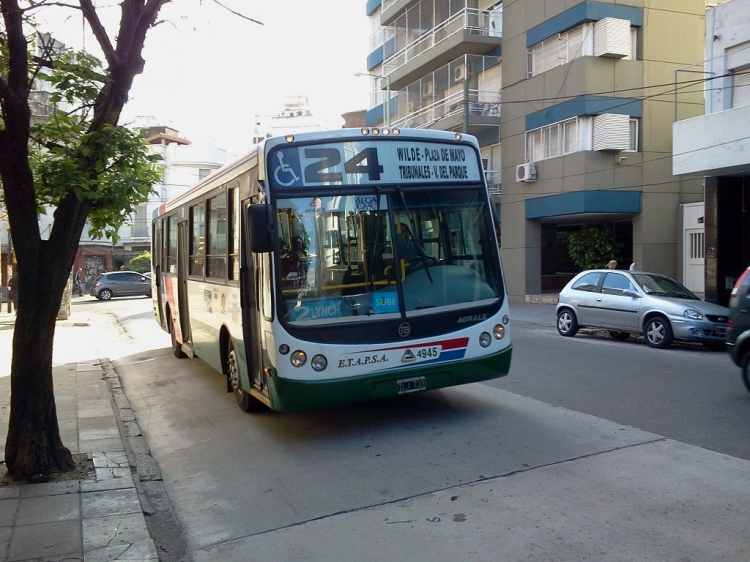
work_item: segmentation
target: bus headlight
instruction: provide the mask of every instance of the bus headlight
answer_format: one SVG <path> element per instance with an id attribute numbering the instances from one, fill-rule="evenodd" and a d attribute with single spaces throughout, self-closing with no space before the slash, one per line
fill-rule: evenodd
<path id="1" fill-rule="evenodd" d="M 281 344 L 279 347 L 279 353 L 282 355 L 287 355 L 290 351 L 290 347 L 286 344 Z"/>
<path id="2" fill-rule="evenodd" d="M 303 366 L 306 362 L 306 355 L 304 351 L 298 350 L 291 353 L 290 360 L 291 364 L 295 367 L 299 367 Z"/>
<path id="3" fill-rule="evenodd" d="M 317 355 L 312 358 L 311 363 L 312 368 L 316 371 L 322 371 L 326 369 L 327 365 L 327 360 L 325 356 L 321 355 Z"/>
<path id="4" fill-rule="evenodd" d="M 481 346 L 485 348 L 489 346 L 491 342 L 491 337 L 489 333 L 485 332 L 484 332 L 480 334 L 479 338 L 479 342 Z"/>
<path id="5" fill-rule="evenodd" d="M 500 340 L 504 338 L 505 332 L 505 327 L 499 324 L 494 326 L 493 333 L 496 340 Z"/>

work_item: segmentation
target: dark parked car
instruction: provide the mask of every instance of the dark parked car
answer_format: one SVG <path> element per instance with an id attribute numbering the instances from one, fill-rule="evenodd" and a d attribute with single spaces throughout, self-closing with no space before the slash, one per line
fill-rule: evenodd
<path id="1" fill-rule="evenodd" d="M 574 336 L 580 327 L 607 329 L 614 340 L 625 340 L 632 334 L 643 334 L 648 345 L 655 348 L 668 348 L 674 340 L 700 342 L 709 350 L 724 350 L 729 311 L 726 307 L 703 301 L 675 280 L 659 274 L 644 272 L 601 269 L 581 272 L 568 283 L 560 293 L 557 308 L 557 331 L 564 336 Z"/>
<path id="2" fill-rule="evenodd" d="M 727 349 L 732 359 L 741 369 L 743 381 L 749 392 L 750 389 L 750 266 L 740 277 L 735 284 L 731 294 L 729 305 L 730 315 L 727 333 Z"/>
<path id="3" fill-rule="evenodd" d="M 143 274 L 131 271 L 118 271 L 116 272 L 102 273 L 93 280 L 89 294 L 96 297 L 101 300 L 108 300 L 114 297 L 131 296 L 142 295 L 151 297 L 151 279 Z"/>

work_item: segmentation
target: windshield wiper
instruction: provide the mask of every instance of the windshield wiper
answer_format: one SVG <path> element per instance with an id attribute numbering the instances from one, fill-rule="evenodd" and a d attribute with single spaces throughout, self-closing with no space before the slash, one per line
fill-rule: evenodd
<path id="1" fill-rule="evenodd" d="M 417 247 L 421 249 L 421 245 L 416 238 L 417 231 L 416 230 L 412 215 L 409 210 L 401 187 L 397 187 L 397 191 L 409 219 L 411 230 L 415 238 L 414 243 L 416 243 Z M 417 251 L 417 252 L 422 263 L 425 269 L 425 271 L 431 284 L 434 284 L 430 272 L 427 258 L 423 251 Z"/>

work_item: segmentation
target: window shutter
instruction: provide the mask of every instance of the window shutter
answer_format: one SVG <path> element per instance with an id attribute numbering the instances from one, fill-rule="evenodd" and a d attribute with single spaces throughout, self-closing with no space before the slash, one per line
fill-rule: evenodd
<path id="1" fill-rule="evenodd" d="M 594 25 L 594 55 L 599 56 L 615 58 L 622 58 L 631 55 L 632 51 L 630 22 L 626 20 L 608 17 L 598 21 Z"/>
<path id="2" fill-rule="evenodd" d="M 733 76 L 732 93 L 732 107 L 738 107 L 748 105 L 750 105 L 750 65 L 736 69 L 732 72 Z"/>
<path id="3" fill-rule="evenodd" d="M 594 116 L 593 123 L 593 150 L 600 151 L 617 151 L 628 150 L 630 147 L 630 117 L 627 115 L 615 114 L 603 114 Z"/>

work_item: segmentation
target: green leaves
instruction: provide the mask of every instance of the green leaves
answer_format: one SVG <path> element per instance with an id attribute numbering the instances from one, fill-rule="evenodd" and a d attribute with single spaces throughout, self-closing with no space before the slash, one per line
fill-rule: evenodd
<path id="1" fill-rule="evenodd" d="M 38 204 L 55 206 L 72 190 L 80 201 L 88 201 L 92 205 L 89 212 L 90 236 L 97 238 L 109 238 L 116 243 L 118 229 L 126 222 L 139 204 L 146 202 L 160 176 L 157 162 L 161 157 L 151 152 L 142 134 L 121 126 L 104 125 L 101 130 L 89 131 L 88 114 L 107 78 L 101 70 L 99 61 L 86 53 L 60 53 L 54 56 L 51 69 L 46 71 L 42 77 L 52 85 L 53 94 L 48 99 L 57 104 L 49 119 L 32 127 L 31 165 L 35 178 L 35 187 Z"/>
<path id="2" fill-rule="evenodd" d="M 616 255 L 621 245 L 616 242 L 614 235 L 611 231 L 595 227 L 583 226 L 580 231 L 569 234 L 567 240 L 568 254 L 577 265 L 583 269 L 589 269 L 603 267 L 610 259 L 616 259 Z"/>
<path id="3" fill-rule="evenodd" d="M 52 85 L 50 101 L 54 103 L 66 102 L 72 111 L 79 112 L 91 108 L 107 78 L 101 68 L 101 62 L 95 57 L 85 52 L 60 52 L 53 57 L 51 69 L 44 69 L 38 77 Z M 89 111 L 84 111 L 82 116 L 86 116 Z"/>

